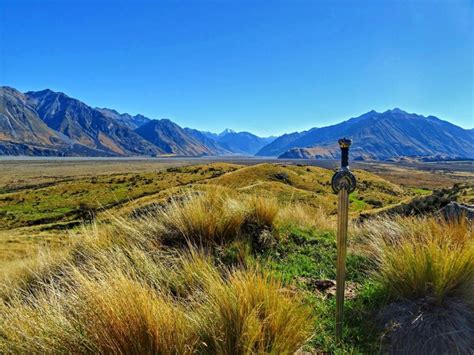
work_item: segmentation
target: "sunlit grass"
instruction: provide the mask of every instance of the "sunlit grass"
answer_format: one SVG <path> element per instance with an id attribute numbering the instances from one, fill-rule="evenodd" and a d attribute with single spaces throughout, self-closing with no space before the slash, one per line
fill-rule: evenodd
<path id="1" fill-rule="evenodd" d="M 99 255 L 89 256 L 91 260 L 80 266 L 64 264 L 60 283 L 45 283 L 32 294 L 16 293 L 0 303 L 0 352 L 35 352 L 156 353 L 176 353 L 183 354 L 199 352 L 230 354 L 245 354 L 253 352 L 278 353 L 292 353 L 299 349 L 311 336 L 314 320 L 312 311 L 299 296 L 286 291 L 280 282 L 257 270 L 237 271 L 218 270 L 209 259 L 195 252 L 185 257 L 175 257 L 171 255 L 154 255 L 133 247 L 104 251 Z"/>
<path id="2" fill-rule="evenodd" d="M 176 200 L 166 209 L 139 219 L 129 219 L 110 216 L 108 223 L 85 226 L 79 239 L 73 239 L 62 255 L 48 255 L 11 274 L 8 281 L 4 280 L 0 313 L 0 352 L 46 353 L 53 352 L 136 353 L 202 353 L 245 354 L 254 352 L 269 353 L 293 353 L 303 346 L 311 337 L 314 320 L 313 311 L 298 293 L 288 291 L 281 282 L 256 266 L 242 269 L 230 269 L 218 264 L 206 253 L 224 243 L 239 242 L 244 223 L 258 223 L 270 228 L 278 211 L 277 202 L 260 198 L 239 201 L 216 193 L 186 196 L 182 201 Z M 179 251 L 162 246 L 169 242 L 169 238 L 180 238 Z"/>
<path id="3" fill-rule="evenodd" d="M 368 227 L 368 249 L 372 258 L 376 265 L 376 276 L 393 296 L 410 298 L 433 297 L 439 304 L 448 296 L 456 295 L 471 303 L 474 280 L 474 243 L 471 225 L 463 219 L 453 222 L 448 222 L 435 218 L 399 218 L 394 220 L 382 219 L 371 221 Z"/>
<path id="4" fill-rule="evenodd" d="M 407 298 L 413 303 L 423 300 L 442 308 L 454 300 L 464 304 L 473 300 L 473 254 L 472 231 L 467 223 L 446 223 L 433 218 L 373 218 L 362 224 L 351 221 L 347 265 L 347 280 L 356 297 L 346 301 L 346 323 L 344 346 L 334 343 L 334 299 L 325 291 L 317 288 L 317 281 L 335 278 L 336 230 L 335 197 L 327 182 L 331 172 L 318 168 L 264 164 L 246 168 L 212 165 L 178 168 L 139 178 L 133 174 L 110 176 L 99 177 L 97 182 L 88 181 L 92 196 L 99 184 L 121 185 L 119 193 L 125 195 L 129 189 L 142 192 L 147 196 L 135 200 L 126 207 L 118 205 L 81 227 L 59 232 L 61 239 L 53 249 L 30 249 L 34 236 L 27 240 L 23 259 L 10 258 L 3 266 L 0 285 L 0 353 L 213 353 L 234 354 L 263 353 L 293 353 L 305 345 L 315 352 L 359 352 L 379 348 L 377 331 L 372 326 L 377 312 L 385 307 L 384 303 Z M 404 190 L 370 174 L 359 172 L 359 193 L 353 197 L 351 218 L 356 216 L 355 210 L 372 209 L 375 200 L 386 205 L 406 197 Z M 59 204 L 63 198 L 70 198 L 71 204 L 77 204 L 80 195 L 65 194 L 61 198 L 51 197 Z M 27 197 L 26 191 L 19 191 L 17 197 Z M 25 203 L 25 211 L 34 206 Z"/>
<path id="5" fill-rule="evenodd" d="M 320 230 L 335 230 L 336 226 L 336 216 L 330 216 L 321 208 L 314 208 L 303 203 L 291 203 L 281 208 L 279 212 L 275 223 L 279 228 L 294 227 L 302 229 L 308 229 L 312 228 Z"/>

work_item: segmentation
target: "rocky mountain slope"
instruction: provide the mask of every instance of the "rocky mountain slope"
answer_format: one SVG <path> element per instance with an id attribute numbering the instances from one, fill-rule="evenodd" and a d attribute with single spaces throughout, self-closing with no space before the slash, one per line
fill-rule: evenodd
<path id="1" fill-rule="evenodd" d="M 3 88 L 0 97 L 0 141 L 5 142 L 9 142 L 13 144 L 30 144 L 40 146 L 54 146 L 58 147 L 67 144 L 66 140 L 56 132 L 48 127 L 38 116 L 33 109 L 26 105 L 27 97 L 21 93 L 11 88 Z"/>
<path id="2" fill-rule="evenodd" d="M 28 104 L 28 97 L 15 89 L 3 86 L 0 90 L 0 155 L 21 155 L 19 154 L 46 156 L 71 155 L 88 155 L 92 156 L 99 155 L 99 152 L 71 139 L 65 135 L 49 127 L 40 117 L 34 108 Z"/>
<path id="3" fill-rule="evenodd" d="M 113 119 L 117 122 L 133 130 L 143 125 L 151 120 L 151 119 L 142 115 L 138 114 L 134 116 L 127 113 L 122 114 L 113 109 L 103 108 L 95 108 L 106 116 Z"/>
<path id="4" fill-rule="evenodd" d="M 467 130 L 433 116 L 423 116 L 394 109 L 381 113 L 373 111 L 335 125 L 282 135 L 281 137 L 260 137 L 248 132 L 237 132 L 227 129 L 219 134 L 181 127 L 167 119 L 153 120 L 142 115 L 132 115 L 107 108 L 94 108 L 63 93 L 46 90 L 23 93 L 8 87 L 0 87 L 0 155 L 100 156 L 158 156 L 162 155 L 189 156 L 250 155 L 305 159 L 317 159 L 336 158 L 340 155 L 337 140 L 342 137 L 352 138 L 354 142 L 351 152 L 354 159 L 370 159 L 383 160 L 410 157 L 433 160 L 440 159 L 474 158 L 474 129 Z"/>
<path id="5" fill-rule="evenodd" d="M 341 137 L 351 138 L 354 142 L 351 152 L 354 158 L 363 159 L 388 159 L 400 157 L 474 158 L 474 142 L 471 132 L 433 116 L 424 116 L 408 113 L 399 109 L 393 109 L 381 113 L 373 111 L 332 126 L 312 129 L 302 134 L 295 134 L 277 139 L 269 146 L 265 147 L 256 154 L 259 155 L 271 155 L 283 158 L 334 158 L 339 156 L 339 149 L 337 145 L 337 139 Z"/>
<path id="6" fill-rule="evenodd" d="M 166 154 L 186 156 L 216 155 L 216 151 L 212 148 L 204 144 L 190 135 L 182 128 L 168 119 L 163 119 L 159 120 L 151 120 L 135 130 L 139 135 L 156 146 Z"/>
<path id="7" fill-rule="evenodd" d="M 27 104 L 36 111 L 43 121 L 51 128 L 62 133 L 71 139 L 87 147 L 97 150 L 106 154 L 123 156 L 136 155 L 156 155 L 164 153 L 160 149 L 144 139 L 139 135 L 129 128 L 78 100 L 72 98 L 62 93 L 54 92 L 50 90 L 45 90 L 37 92 L 28 92 L 24 94 L 28 98 Z"/>

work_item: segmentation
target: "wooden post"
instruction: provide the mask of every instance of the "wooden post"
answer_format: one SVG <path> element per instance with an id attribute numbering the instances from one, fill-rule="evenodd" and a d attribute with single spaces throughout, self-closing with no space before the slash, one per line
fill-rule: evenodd
<path id="1" fill-rule="evenodd" d="M 349 148 L 352 142 L 348 139 L 344 138 L 338 141 L 341 149 L 341 167 L 339 171 L 335 173 L 332 179 L 332 187 L 334 192 L 338 194 L 338 213 L 337 236 L 337 252 L 336 275 L 336 339 L 339 343 L 342 339 L 343 321 L 344 294 L 345 286 L 345 272 L 347 241 L 348 218 L 349 198 L 349 194 L 355 190 L 356 182 L 354 175 L 350 172 L 348 163 L 349 159 Z"/>

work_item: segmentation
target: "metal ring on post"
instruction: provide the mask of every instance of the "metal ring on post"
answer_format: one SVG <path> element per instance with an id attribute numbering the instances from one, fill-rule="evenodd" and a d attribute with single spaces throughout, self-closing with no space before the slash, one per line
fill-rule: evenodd
<path id="1" fill-rule="evenodd" d="M 347 169 L 343 169 L 335 173 L 332 178 L 331 184 L 333 191 L 337 194 L 341 190 L 344 188 L 347 189 L 348 193 L 352 193 L 355 190 L 356 186 L 356 180 L 355 176 L 351 173 L 351 171 Z"/>

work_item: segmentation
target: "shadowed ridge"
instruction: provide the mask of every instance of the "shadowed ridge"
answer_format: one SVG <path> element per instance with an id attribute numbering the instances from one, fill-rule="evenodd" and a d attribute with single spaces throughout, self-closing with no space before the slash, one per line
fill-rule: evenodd
<path id="1" fill-rule="evenodd" d="M 49 127 L 58 131 L 85 146 L 102 151 L 107 155 L 117 155 L 121 156 L 130 155 L 157 155 L 163 153 L 160 149 L 143 139 L 132 130 L 120 124 L 113 119 L 94 109 L 82 102 L 69 96 L 47 89 L 42 91 L 25 93 L 29 105 L 34 108 L 40 117 Z"/>

